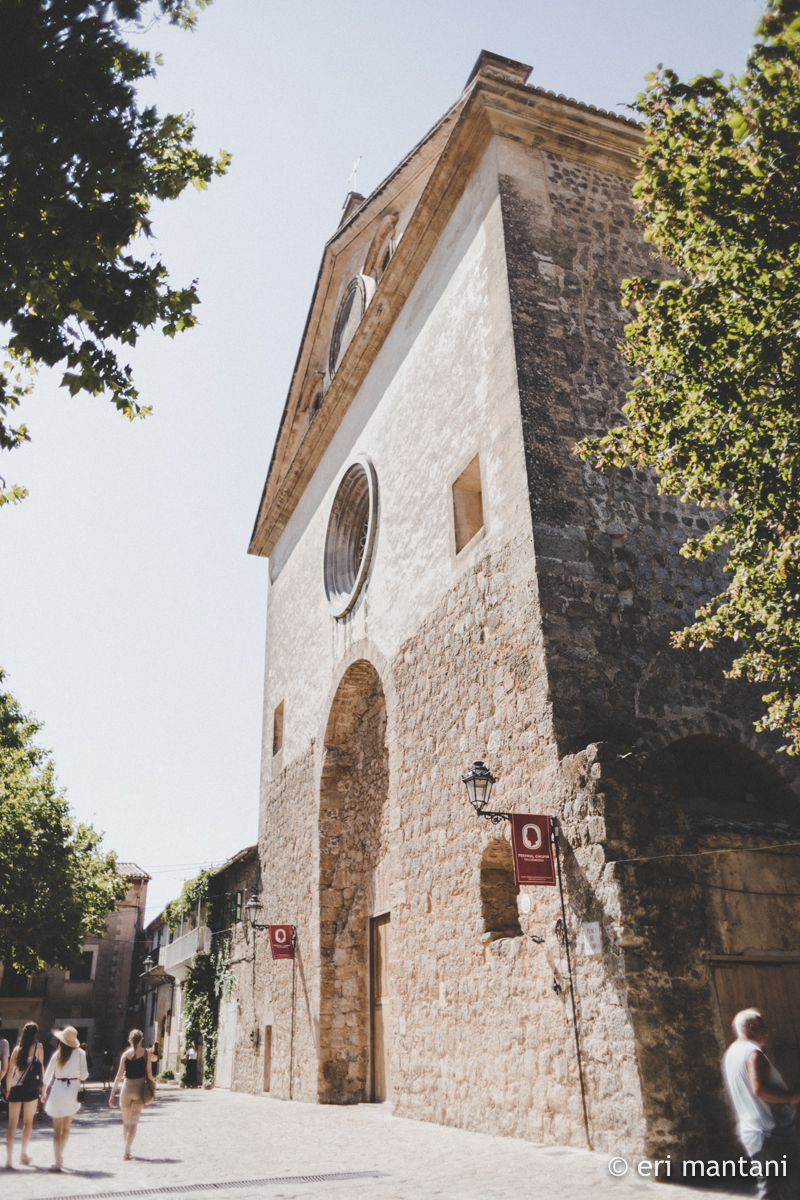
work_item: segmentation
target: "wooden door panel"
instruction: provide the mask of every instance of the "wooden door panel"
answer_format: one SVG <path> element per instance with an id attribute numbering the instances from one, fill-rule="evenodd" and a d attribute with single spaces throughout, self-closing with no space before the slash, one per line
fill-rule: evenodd
<path id="1" fill-rule="evenodd" d="M 389 980 L 388 969 L 390 917 L 387 913 L 370 921 L 371 1001 L 371 1023 L 372 1101 L 379 1102 L 387 1100 L 391 1094 L 391 1083 L 389 1069 L 391 1029 L 391 998 L 389 994 Z"/>
<path id="2" fill-rule="evenodd" d="M 727 1043 L 733 1042 L 735 1036 L 731 1027 L 732 1018 L 741 1010 L 752 1007 L 760 1009 L 768 1026 L 768 1039 L 764 1051 L 783 1076 L 789 1088 L 800 1081 L 800 1013 L 797 1008 L 800 1001 L 800 964 L 792 963 L 781 964 L 748 962 L 731 964 L 714 964 L 714 975 L 719 1007 Z"/>

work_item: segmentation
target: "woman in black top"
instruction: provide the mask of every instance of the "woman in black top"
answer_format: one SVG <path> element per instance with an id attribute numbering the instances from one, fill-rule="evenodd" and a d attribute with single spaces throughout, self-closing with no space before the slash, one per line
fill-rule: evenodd
<path id="1" fill-rule="evenodd" d="M 27 1153 L 34 1119 L 42 1089 L 43 1069 L 43 1047 L 38 1041 L 38 1026 L 33 1022 L 27 1022 L 23 1029 L 21 1037 L 10 1058 L 6 1074 L 9 1114 L 6 1141 L 7 1169 L 13 1169 L 12 1155 L 17 1125 L 21 1113 L 23 1118 L 21 1165 L 30 1165 L 30 1159 Z"/>
<path id="2" fill-rule="evenodd" d="M 124 1076 L 120 1103 L 122 1112 L 125 1150 L 124 1161 L 132 1158 L 131 1150 L 143 1106 L 148 1082 L 153 1085 L 151 1066 L 151 1052 L 142 1048 L 143 1033 L 138 1030 L 132 1030 L 129 1035 L 129 1047 L 121 1056 L 119 1070 L 113 1084 L 109 1100 L 109 1107 L 113 1108 L 117 1088 Z"/>

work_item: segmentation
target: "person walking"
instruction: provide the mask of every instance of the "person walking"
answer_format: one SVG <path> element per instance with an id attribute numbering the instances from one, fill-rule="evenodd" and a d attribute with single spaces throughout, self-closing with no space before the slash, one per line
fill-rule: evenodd
<path id="1" fill-rule="evenodd" d="M 3 1023 L 0 1017 L 0 1095 L 3 1095 L 3 1081 L 7 1072 L 10 1054 L 9 1045 L 8 1041 L 3 1035 L 2 1029 Z"/>
<path id="2" fill-rule="evenodd" d="M 194 1088 L 198 1087 L 198 1055 L 196 1042 L 192 1039 L 186 1057 L 186 1068 L 183 1079 L 183 1085 L 188 1088 Z"/>
<path id="3" fill-rule="evenodd" d="M 142 1048 L 143 1032 L 134 1028 L 129 1035 L 129 1048 L 124 1051 L 121 1057 L 119 1069 L 113 1084 L 108 1107 L 113 1108 L 117 1088 L 124 1076 L 120 1102 L 123 1120 L 124 1148 L 123 1159 L 127 1161 L 132 1159 L 131 1149 L 137 1131 L 138 1123 L 144 1105 L 153 1093 L 148 1094 L 150 1088 L 155 1089 L 151 1068 L 151 1052 Z"/>
<path id="4" fill-rule="evenodd" d="M 736 1038 L 723 1057 L 723 1077 L 737 1120 L 737 1137 L 753 1164 L 758 1163 L 763 1167 L 768 1161 L 785 1162 L 785 1173 L 755 1176 L 759 1200 L 800 1200 L 800 1150 L 795 1129 L 796 1107 L 800 1101 L 800 1090 L 789 1091 L 781 1075 L 763 1051 L 767 1038 L 767 1025 L 760 1010 L 751 1008 L 737 1013 L 732 1023 Z"/>
<path id="5" fill-rule="evenodd" d="M 114 1063 L 114 1056 L 111 1050 L 107 1048 L 102 1051 L 102 1080 L 104 1093 L 111 1086 Z"/>
<path id="6" fill-rule="evenodd" d="M 9 1113 L 6 1140 L 6 1169 L 13 1170 L 13 1149 L 17 1126 L 22 1114 L 22 1141 L 20 1163 L 27 1166 L 31 1163 L 28 1150 L 34 1119 L 43 1087 L 43 1048 L 38 1039 L 38 1026 L 33 1022 L 27 1022 L 23 1028 L 20 1039 L 11 1056 L 5 1073 L 6 1077 Z"/>
<path id="7" fill-rule="evenodd" d="M 3 1023 L 0 1017 L 0 1107 L 7 1106 L 7 1082 L 6 1078 L 9 1062 L 10 1053 L 8 1040 L 3 1035 L 2 1029 Z"/>
<path id="8" fill-rule="evenodd" d="M 86 1059 L 88 1073 L 91 1074 L 93 1063 L 92 1055 L 87 1043 L 85 1042 L 80 1043 L 80 1047 L 84 1052 Z"/>
<path id="9" fill-rule="evenodd" d="M 53 1122 L 54 1165 L 49 1168 L 50 1172 L 59 1173 L 63 1168 L 63 1157 L 73 1118 L 80 1108 L 79 1091 L 88 1074 L 85 1055 L 80 1046 L 77 1031 L 74 1027 L 69 1026 L 54 1032 L 54 1037 L 60 1044 L 47 1065 L 44 1081 L 45 1092 L 49 1088 L 44 1110 Z"/>

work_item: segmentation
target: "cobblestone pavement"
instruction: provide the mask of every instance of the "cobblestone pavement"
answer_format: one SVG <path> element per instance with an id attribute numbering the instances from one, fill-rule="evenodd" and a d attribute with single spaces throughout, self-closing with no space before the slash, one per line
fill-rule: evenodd
<path id="1" fill-rule="evenodd" d="M 189 1092 L 160 1087 L 158 1101 L 143 1111 L 132 1162 L 122 1162 L 122 1124 L 118 1107 L 111 1113 L 98 1087 L 74 1122 L 65 1158 L 67 1169 L 61 1176 L 46 1173 L 52 1159 L 50 1121 L 37 1121 L 30 1151 L 35 1166 L 0 1173 L 2 1200 L 49 1200 L 61 1197 L 115 1195 L 135 1196 L 142 1189 L 193 1187 L 187 1194 L 205 1200 L 213 1195 L 223 1200 L 290 1200 L 294 1197 L 339 1200 L 414 1200 L 433 1197 L 452 1200 L 524 1200 L 528 1197 L 565 1200 L 595 1196 L 602 1200 L 644 1200 L 657 1189 L 661 1199 L 698 1200 L 698 1190 L 677 1186 L 667 1191 L 631 1170 L 620 1180 L 610 1177 L 608 1156 L 581 1150 L 551 1147 L 392 1117 L 389 1106 L 315 1106 L 221 1091 Z M 301 1182 L 297 1178 L 310 1175 L 334 1178 Z M 227 1189 L 212 1186 L 236 1181 L 245 1185 Z M 336 1175 L 368 1173 L 368 1177 L 344 1179 Z M 715 1191 L 715 1200 L 722 1200 L 731 1193 Z M 0 1137 L 4 1139 L 7 1124 L 0 1122 Z M 19 1162 L 19 1132 L 14 1161 Z"/>

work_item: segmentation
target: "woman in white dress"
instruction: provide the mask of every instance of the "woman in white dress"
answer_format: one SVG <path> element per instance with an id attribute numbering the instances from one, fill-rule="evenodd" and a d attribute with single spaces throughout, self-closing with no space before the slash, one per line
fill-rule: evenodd
<path id="1" fill-rule="evenodd" d="M 44 1089 L 50 1088 L 44 1110 L 53 1122 L 54 1156 L 56 1161 L 49 1171 L 60 1172 L 63 1166 L 63 1156 L 73 1117 L 79 1110 L 78 1093 L 88 1074 L 85 1052 L 80 1047 L 77 1031 L 74 1027 L 67 1027 L 53 1033 L 60 1043 L 57 1052 L 53 1054 L 48 1064 L 44 1080 Z"/>

